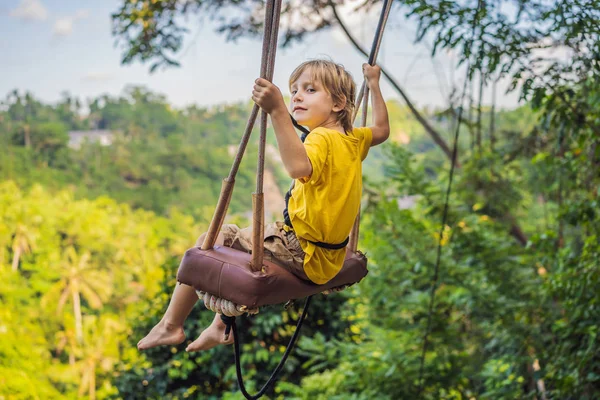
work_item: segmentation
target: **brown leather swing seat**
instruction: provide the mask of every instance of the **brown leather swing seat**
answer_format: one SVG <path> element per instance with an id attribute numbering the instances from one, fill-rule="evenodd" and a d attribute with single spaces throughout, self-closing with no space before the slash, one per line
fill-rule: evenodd
<path id="1" fill-rule="evenodd" d="M 260 271 L 254 272 L 251 268 L 252 254 L 218 245 L 213 248 L 206 250 L 196 247 L 187 250 L 181 262 L 177 276 L 178 282 L 194 287 L 199 292 L 208 293 L 236 304 L 243 310 L 250 310 L 266 305 L 278 304 L 316 294 L 328 290 L 351 285 L 358 282 L 367 275 L 367 259 L 364 253 L 347 251 L 344 265 L 338 274 L 326 284 L 320 285 L 308 282 L 300 279 L 279 265 L 265 260 Z"/>

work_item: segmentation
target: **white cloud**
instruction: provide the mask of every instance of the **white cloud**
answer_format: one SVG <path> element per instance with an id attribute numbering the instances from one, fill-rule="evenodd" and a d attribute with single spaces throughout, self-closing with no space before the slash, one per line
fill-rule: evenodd
<path id="1" fill-rule="evenodd" d="M 78 20 L 86 18 L 89 16 L 89 12 L 86 10 L 79 10 L 73 15 L 59 18 L 55 21 L 53 31 L 56 36 L 68 36 L 72 34 L 73 30 L 74 23 Z"/>
<path id="2" fill-rule="evenodd" d="M 56 36 L 67 36 L 72 33 L 73 29 L 74 17 L 63 17 L 55 20 L 53 31 Z"/>
<path id="3" fill-rule="evenodd" d="M 25 20 L 34 21 L 45 21 L 48 17 L 48 11 L 45 7 L 40 0 L 20 0 L 18 6 L 14 9 L 10 11 L 9 15 L 13 17 Z"/>

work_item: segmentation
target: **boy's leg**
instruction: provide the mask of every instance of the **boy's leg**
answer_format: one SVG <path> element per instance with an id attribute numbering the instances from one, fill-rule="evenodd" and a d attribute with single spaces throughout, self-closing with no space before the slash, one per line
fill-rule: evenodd
<path id="1" fill-rule="evenodd" d="M 221 319 L 221 314 L 216 313 L 211 325 L 202 332 L 198 339 L 191 343 L 185 350 L 189 352 L 196 351 L 207 350 L 222 344 L 231 344 L 234 340 L 233 333 L 232 331 L 227 341 L 224 340 L 224 335 L 226 327 L 224 322 Z"/>
<path id="2" fill-rule="evenodd" d="M 207 350 L 221 344 L 232 344 L 234 341 L 234 336 L 232 331 L 227 341 L 224 340 L 225 325 L 221 319 L 221 314 L 216 313 L 211 325 L 204 330 L 196 340 L 189 345 L 185 350 L 189 352 Z M 235 236 L 235 240 L 231 243 L 231 247 L 243 251 L 250 251 L 252 248 L 252 227 L 245 228 L 241 230 L 235 226 L 235 232 L 227 234 L 230 235 Z M 265 226 L 265 236 L 269 236 L 267 230 L 271 229 L 271 224 Z"/>
<path id="3" fill-rule="evenodd" d="M 185 339 L 185 334 L 183 330 L 183 323 L 195 304 L 198 298 L 194 289 L 187 285 L 181 284 L 177 284 L 170 301 L 168 308 L 160 322 L 142 339 L 138 342 L 137 346 L 140 351 L 162 345 L 173 345 L 182 343 Z"/>
<path id="4" fill-rule="evenodd" d="M 172 345 L 182 343 L 185 339 L 185 334 L 183 330 L 183 323 L 193 308 L 198 299 L 197 295 L 193 287 L 183 284 L 177 284 L 170 301 L 168 308 L 160 322 L 149 332 L 149 334 L 138 342 L 137 346 L 139 350 L 143 350 L 162 345 Z M 204 242 L 205 233 L 197 239 L 196 246 L 199 246 Z M 220 233 L 215 244 L 223 244 L 224 238 Z"/>
<path id="5" fill-rule="evenodd" d="M 226 342 L 224 339 L 224 334 L 226 327 L 221 318 L 221 314 L 216 313 L 211 325 L 204 330 L 199 337 L 186 348 L 187 352 L 207 350 L 221 344 L 232 344 L 234 340 L 233 331 Z M 247 251 L 252 249 L 251 245 L 252 241 L 252 226 L 235 232 L 236 239 L 232 247 L 243 251 Z M 277 223 L 265 225 L 265 237 L 268 238 L 269 243 L 273 242 L 272 237 L 278 235 L 281 229 Z M 265 259 L 272 261 L 272 257 L 273 253 L 281 249 L 279 249 L 267 244 L 267 238 L 265 244 Z M 279 246 L 284 247 L 281 243 Z"/>

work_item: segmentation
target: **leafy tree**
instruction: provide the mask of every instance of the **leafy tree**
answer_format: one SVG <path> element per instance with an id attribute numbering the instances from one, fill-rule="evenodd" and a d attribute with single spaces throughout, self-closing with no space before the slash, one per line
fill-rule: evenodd
<path id="1" fill-rule="evenodd" d="M 17 210 L 24 216 L 22 222 L 37 239 L 29 254 L 21 256 L 20 270 L 12 271 L 10 257 L 3 257 L 0 266 L 0 296 L 4 306 L 0 314 L 0 393 L 11 398 L 58 398 L 82 396 L 104 398 L 114 395 L 116 388 L 112 385 L 114 366 L 126 353 L 138 354 L 134 342 L 127 341 L 127 334 L 138 308 L 157 295 L 158 285 L 163 276 L 162 266 L 166 259 L 182 253 L 189 244 L 189 238 L 196 229 L 189 218 L 173 210 L 169 218 L 158 217 L 147 211 L 134 211 L 107 198 L 75 201 L 71 190 L 49 193 L 38 185 L 25 192 L 12 182 L 0 182 L 0 224 L 11 238 L 19 228 Z M 70 299 L 72 303 L 73 313 L 56 314 L 55 309 L 63 307 Z M 12 241 L 3 240 L 3 255 L 10 251 Z"/>
<path id="2" fill-rule="evenodd" d="M 84 125 L 111 130 L 113 144 L 108 148 L 95 143 L 84 143 L 80 149 L 67 148 L 68 138 L 64 118 L 64 105 L 50 106 L 39 103 L 39 117 L 30 120 L 30 142 L 28 148 L 22 140 L 19 112 L 23 101 L 17 91 L 16 97 L 9 96 L 5 104 L 7 110 L 0 121 L 0 130 L 9 136 L 3 136 L 8 151 L 0 154 L 0 177 L 15 179 L 26 186 L 42 183 L 57 190 L 68 184 L 74 185 L 80 197 L 93 197 L 110 193 L 112 197 L 136 206 L 165 213 L 172 207 L 178 207 L 205 222 L 210 216 L 209 204 L 214 204 L 220 191 L 221 181 L 228 174 L 234 149 L 245 126 L 246 105 L 235 105 L 203 109 L 192 107 L 182 111 L 172 109 L 164 97 L 141 87 L 129 87 L 121 97 L 101 96 L 90 103 L 90 116 L 76 118 Z M 245 158 L 238 175 L 237 188 L 231 206 L 234 213 L 247 209 L 244 193 L 250 193 L 255 185 L 254 175 L 256 158 L 255 152 Z M 278 184 L 282 189 L 287 184 L 277 163 L 270 163 L 269 168 L 279 179 Z M 250 153 L 257 144 L 250 142 Z"/>

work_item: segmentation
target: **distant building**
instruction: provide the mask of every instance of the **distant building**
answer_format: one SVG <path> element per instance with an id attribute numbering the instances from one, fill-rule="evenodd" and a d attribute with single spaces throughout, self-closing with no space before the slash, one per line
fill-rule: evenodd
<path id="1" fill-rule="evenodd" d="M 108 130 L 91 130 L 87 131 L 68 131 L 69 139 L 68 147 L 75 149 L 79 149 L 84 142 L 97 143 L 103 146 L 108 146 L 112 144 L 113 138 L 113 132 Z"/>
<path id="2" fill-rule="evenodd" d="M 398 208 L 401 210 L 414 208 L 414 207 L 420 196 L 416 195 L 410 195 L 408 196 L 404 196 L 397 199 Z"/>

